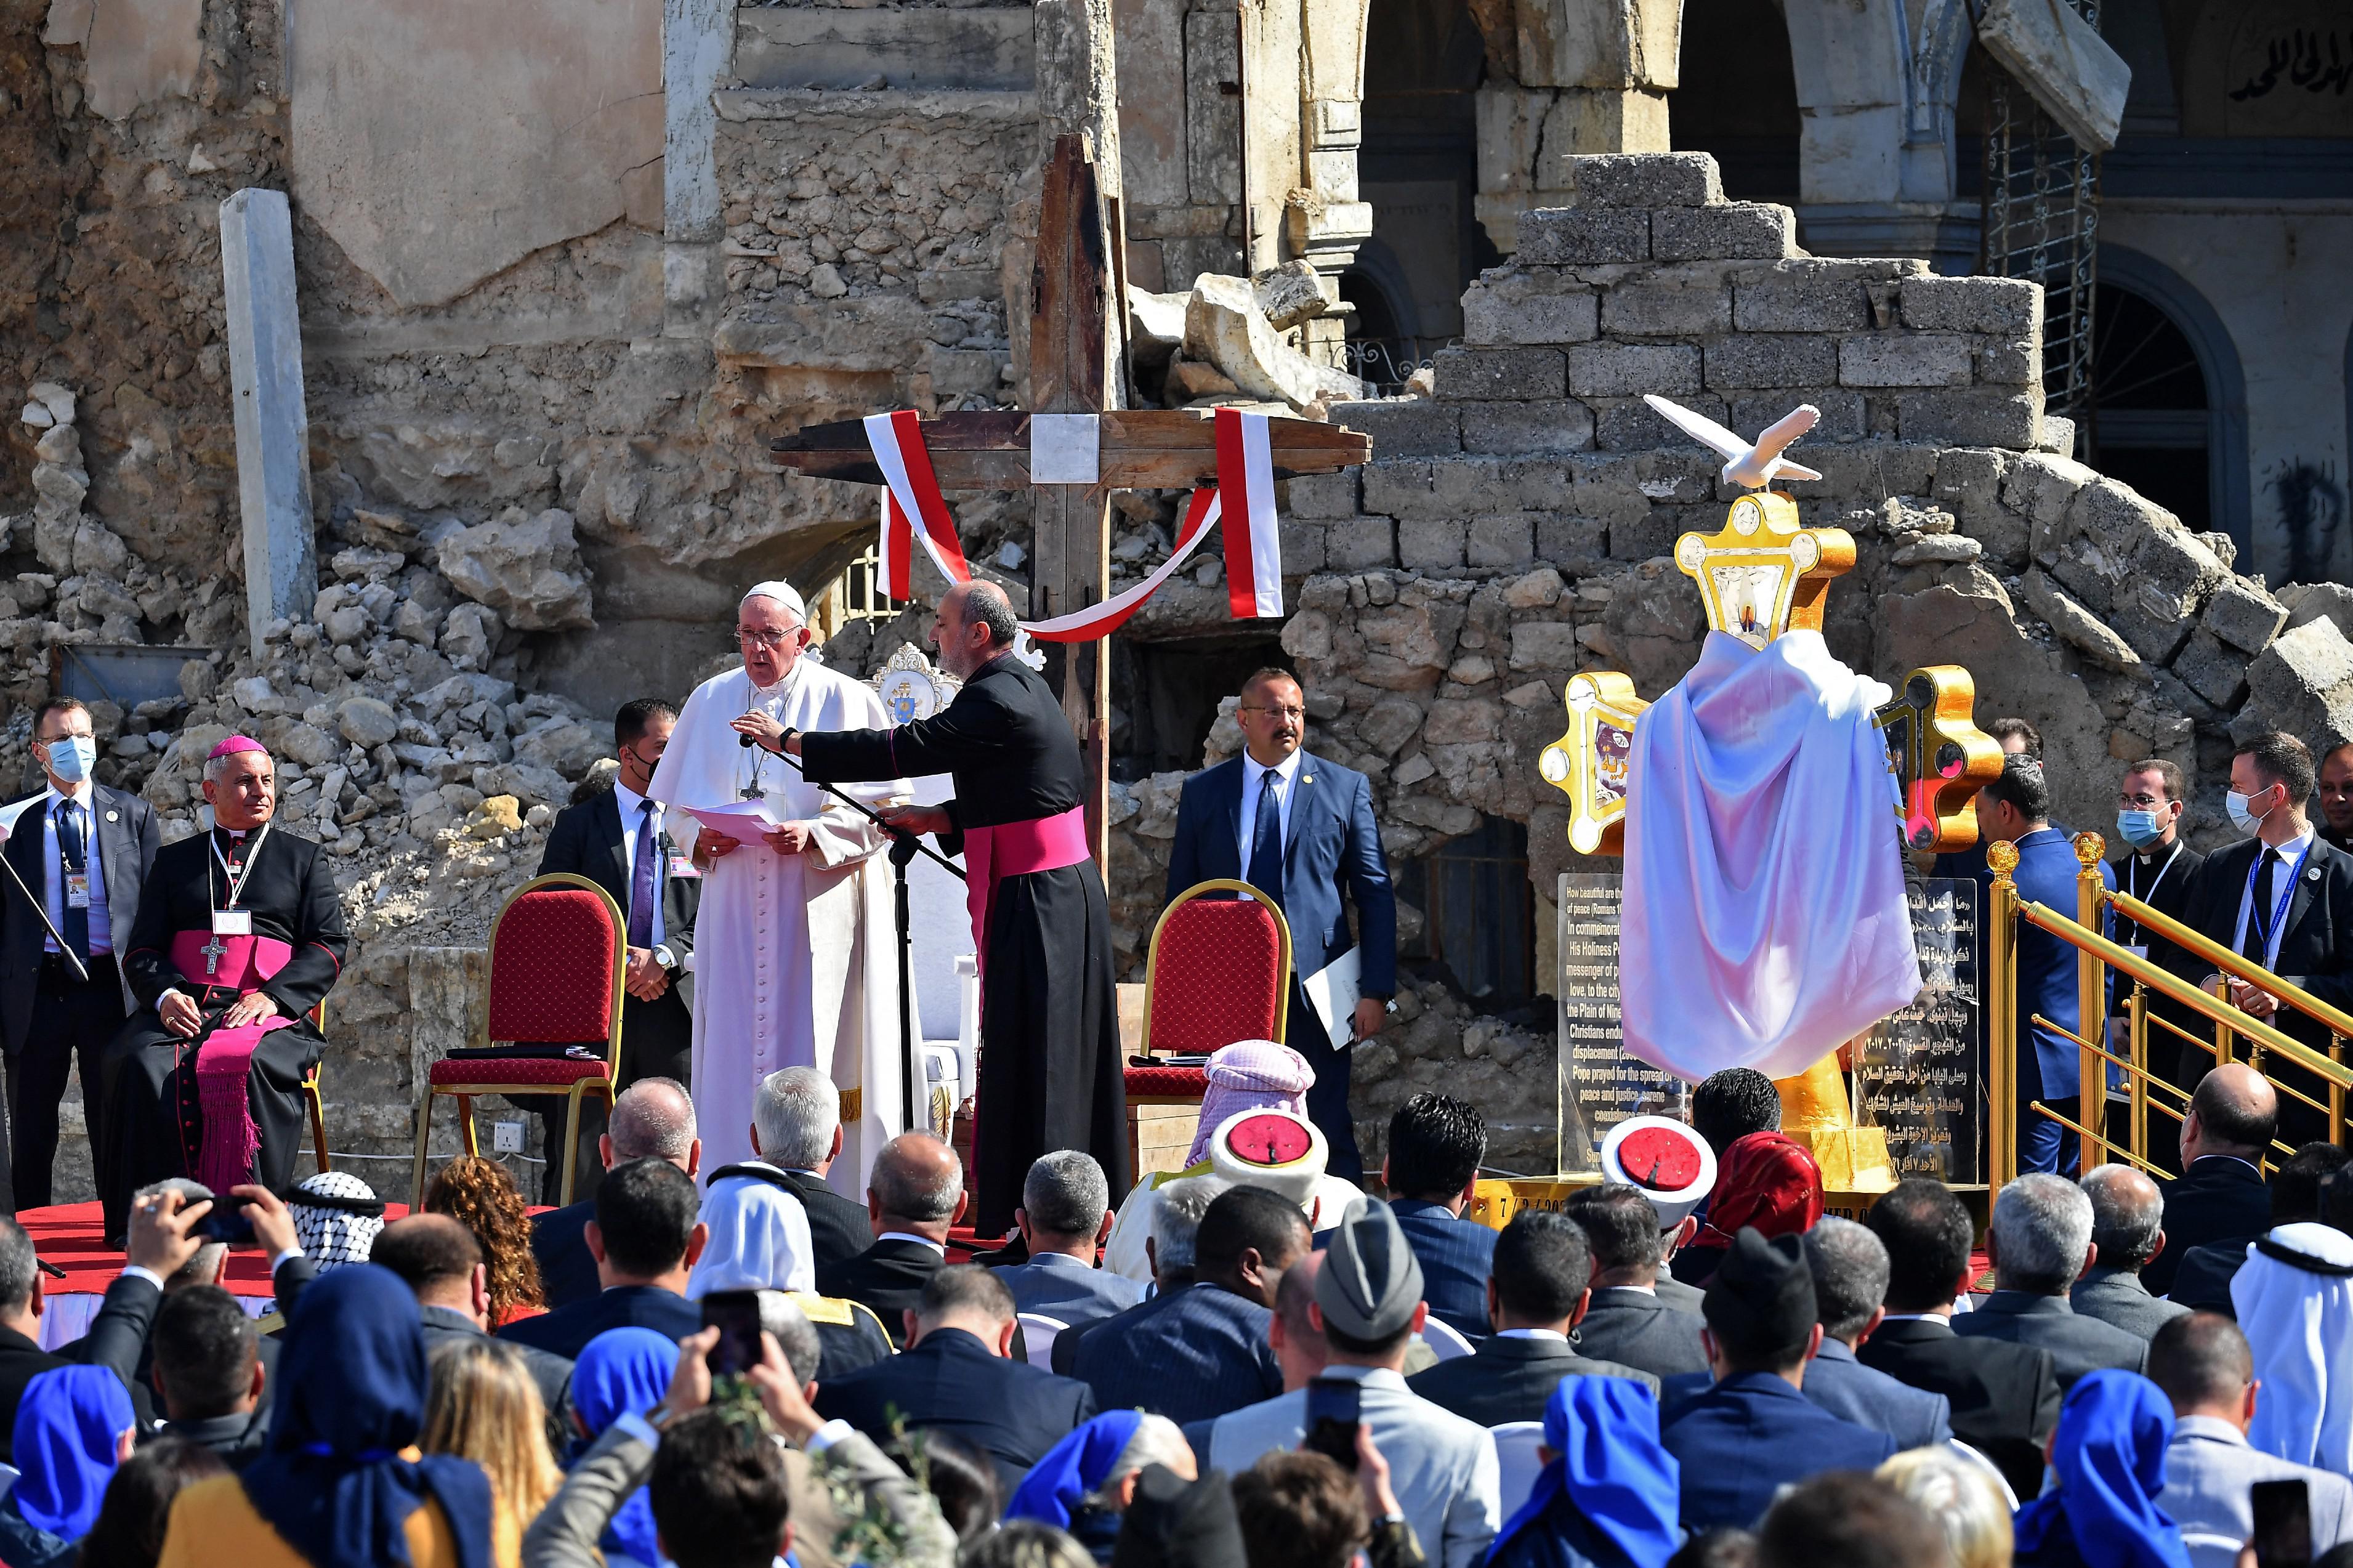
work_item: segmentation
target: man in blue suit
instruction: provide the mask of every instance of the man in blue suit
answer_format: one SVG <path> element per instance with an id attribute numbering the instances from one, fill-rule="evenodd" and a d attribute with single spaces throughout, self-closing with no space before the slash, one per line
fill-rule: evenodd
<path id="1" fill-rule="evenodd" d="M 1705 1292 L 1705 1346 L 1715 1385 L 1665 1414 L 1660 1441 L 1681 1465 L 1681 1523 L 1690 1531 L 1720 1526 L 1753 1531 L 1780 1487 L 1827 1470 L 1872 1470 L 1899 1449 L 1897 1439 L 1839 1417 L 1809 1401 L 1802 1391 L 1821 1338 L 1812 1282 L 1800 1237 L 1789 1234 L 1768 1241 L 1753 1228 L 1741 1229 Z"/>
<path id="2" fill-rule="evenodd" d="M 2033 1048 L 2020 1050 L 2016 1065 L 2019 1166 L 2021 1171 L 2054 1172 L 2073 1168 L 2076 1139 L 2057 1122 L 2025 1108 L 2040 1099 L 2067 1119 L 2084 1124 L 2087 1113 L 2080 1105 L 2080 1051 L 2060 1029 L 2080 1032 L 2077 949 L 2056 937 L 2021 921 L 2017 938 L 2017 1038 Z M 2050 823 L 2050 790 L 2040 761 L 2019 756 L 2005 758 L 2002 774 L 1981 789 L 1974 802 L 1981 840 L 2010 842 L 2020 853 L 2014 879 L 2021 900 L 2042 904 L 2073 918 L 2078 908 L 2077 878 L 2082 867 L 2068 838 Z M 2115 887 L 2114 869 L 2105 861 L 2097 863 L 2105 885 Z M 2038 1013 L 2057 1028 L 2031 1023 Z M 2105 1102 L 2087 1114 L 2105 1116 Z"/>
<path id="3" fill-rule="evenodd" d="M 1348 1107 L 1349 1041 L 1332 1041 L 1300 983 L 1354 948 L 1362 949 L 1352 1039 L 1367 1040 L 1379 1031 L 1396 983 L 1395 898 L 1364 775 L 1303 750 L 1306 719 L 1303 689 L 1286 672 L 1263 668 L 1243 683 L 1237 716 L 1246 742 L 1244 753 L 1189 778 L 1181 793 L 1167 884 L 1168 899 L 1205 880 L 1242 879 L 1265 892 L 1283 913 L 1290 927 L 1294 969 L 1289 991 L 1284 1042 L 1305 1055 L 1316 1076 L 1306 1096 L 1308 1116 L 1327 1137 L 1329 1173 L 1354 1181 L 1364 1172 Z M 1352 937 L 1343 900 L 1343 884 L 1356 905 L 1357 933 Z"/>
<path id="4" fill-rule="evenodd" d="M 1882 1239 L 1864 1224 L 1827 1215 L 1804 1235 L 1805 1255 L 1813 1282 L 1823 1338 L 1813 1360 L 1808 1363 L 1802 1393 L 1809 1401 L 1843 1419 L 1886 1433 L 1905 1449 L 1945 1443 L 1952 1438 L 1949 1402 L 1945 1395 L 1911 1387 L 1858 1361 L 1854 1351 L 1885 1318 L 1884 1299 L 1891 1275 L 1891 1257 Z"/>

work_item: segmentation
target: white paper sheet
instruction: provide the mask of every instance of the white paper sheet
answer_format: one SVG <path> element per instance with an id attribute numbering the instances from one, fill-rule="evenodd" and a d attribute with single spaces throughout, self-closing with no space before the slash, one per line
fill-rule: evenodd
<path id="1" fill-rule="evenodd" d="M 1360 998 L 1360 950 L 1353 948 L 1334 959 L 1317 973 L 1303 980 L 1303 989 L 1324 1027 L 1327 1038 L 1336 1046 L 1349 1044 L 1355 1033 L 1355 1009 Z"/>
<path id="2" fill-rule="evenodd" d="M 702 824 L 728 837 L 741 839 L 757 837 L 768 830 L 785 825 L 791 819 L 782 816 L 765 800 L 742 800 L 717 807 L 682 807 Z"/>

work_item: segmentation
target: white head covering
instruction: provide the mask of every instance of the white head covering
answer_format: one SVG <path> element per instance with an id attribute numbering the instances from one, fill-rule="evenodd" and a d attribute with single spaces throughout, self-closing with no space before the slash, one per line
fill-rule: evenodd
<path id="1" fill-rule="evenodd" d="M 383 1204 L 366 1184 L 347 1172 L 328 1171 L 302 1181 L 286 1203 L 301 1249 L 322 1272 L 370 1260 L 374 1239 L 384 1229 Z"/>
<path id="2" fill-rule="evenodd" d="M 754 598 L 767 598 L 783 606 L 796 620 L 806 623 L 807 614 L 804 599 L 789 583 L 781 579 L 775 579 L 755 584 L 745 592 L 739 603 L 739 611 L 742 603 Z"/>
<path id="3" fill-rule="evenodd" d="M 2255 1375 L 2263 1385 L 2248 1436 L 2253 1447 L 2282 1458 L 2345 1474 L 2353 1470 L 2353 1238 L 2325 1224 L 2299 1223 L 2276 1227 L 2253 1245 L 2231 1287 L 2239 1324 L 2251 1344 Z"/>
<path id="4" fill-rule="evenodd" d="M 1208 1147 L 1213 1172 L 1232 1183 L 1269 1189 L 1304 1207 L 1314 1196 L 1325 1173 L 1329 1147 L 1324 1133 L 1303 1116 L 1278 1105 L 1244 1107 L 1218 1123 Z M 1242 1147 L 1237 1147 L 1236 1133 L 1240 1132 Z"/>
<path id="5" fill-rule="evenodd" d="M 1709 1196 L 1716 1181 L 1717 1164 L 1711 1146 L 1688 1125 L 1668 1118 L 1641 1115 L 1620 1122 L 1605 1139 L 1599 1157 L 1606 1181 L 1634 1186 L 1644 1192 L 1657 1213 L 1662 1230 L 1675 1227 Z"/>
<path id="6" fill-rule="evenodd" d="M 749 1289 L 814 1290 L 814 1247 L 806 1212 L 798 1198 L 756 1177 L 731 1177 L 713 1182 L 704 1199 L 700 1217 L 710 1232 L 705 1249 L 692 1269 L 685 1294 L 689 1299 L 699 1300 L 709 1291 Z"/>
<path id="7" fill-rule="evenodd" d="M 1279 1107 L 1305 1116 L 1305 1093 L 1315 1082 L 1315 1074 L 1302 1054 L 1286 1046 L 1261 1039 L 1232 1043 L 1211 1054 L 1205 1066 L 1205 1093 L 1196 1135 L 1183 1165 L 1188 1169 L 1208 1156 L 1212 1135 L 1237 1113 L 1261 1107 Z"/>

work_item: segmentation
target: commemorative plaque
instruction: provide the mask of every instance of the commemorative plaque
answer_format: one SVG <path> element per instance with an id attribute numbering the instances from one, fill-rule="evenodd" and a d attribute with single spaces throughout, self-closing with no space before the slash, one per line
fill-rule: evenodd
<path id="1" fill-rule="evenodd" d="M 1977 942 L 1979 885 L 1972 879 L 1931 879 L 1908 885 L 1914 935 L 1922 967 L 1923 988 L 1913 1002 L 1875 1025 L 1858 1044 L 1852 1061 L 1859 1121 L 1884 1129 L 1890 1159 L 1897 1177 L 1931 1176 L 1953 1185 L 1977 1185 L 1985 1181 L 1985 1080 Z"/>
<path id="2" fill-rule="evenodd" d="M 1558 1019 L 1557 1065 L 1559 1098 L 1558 1171 L 1563 1176 L 1597 1172 L 1601 1143 L 1617 1124 L 1637 1115 L 1686 1116 L 1687 1086 L 1681 1080 L 1625 1053 L 1619 995 L 1621 875 L 1617 872 L 1562 873 L 1557 885 Z"/>

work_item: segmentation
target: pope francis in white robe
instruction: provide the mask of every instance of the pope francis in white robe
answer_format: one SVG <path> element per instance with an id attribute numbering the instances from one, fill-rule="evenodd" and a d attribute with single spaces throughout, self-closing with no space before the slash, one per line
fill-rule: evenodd
<path id="1" fill-rule="evenodd" d="M 674 809 L 672 834 L 699 841 L 687 846 L 706 877 L 697 924 L 691 1087 L 708 1172 L 754 1157 L 750 1131 L 755 1089 L 766 1075 L 788 1066 L 813 1065 L 828 1073 L 843 1094 L 843 1148 L 828 1178 L 838 1192 L 862 1202 L 869 1168 L 882 1144 L 902 1128 L 897 980 L 886 833 L 802 779 L 793 764 L 752 738 L 760 731 L 887 728 L 889 718 L 872 689 L 801 655 L 803 603 L 787 584 L 763 583 L 744 596 L 738 635 L 746 665 L 704 681 L 687 700 L 647 794 Z M 712 854 L 726 840 L 681 809 L 739 804 L 755 799 L 802 830 L 803 847 L 790 853 L 750 834 Z M 877 808 L 913 798 L 905 779 L 847 787 L 845 791 Z"/>

